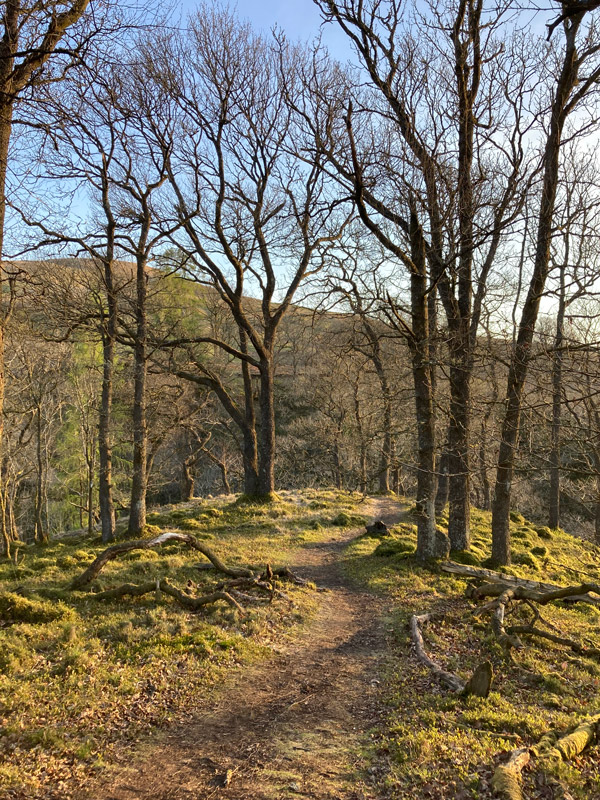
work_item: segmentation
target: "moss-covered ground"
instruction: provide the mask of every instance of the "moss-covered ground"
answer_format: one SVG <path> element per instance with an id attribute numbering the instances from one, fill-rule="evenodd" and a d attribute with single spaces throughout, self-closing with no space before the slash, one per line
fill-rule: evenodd
<path id="1" fill-rule="evenodd" d="M 197 707 L 201 698 L 218 687 L 233 666 L 268 658 L 274 643 L 293 636 L 315 613 L 318 595 L 310 588 L 284 586 L 289 599 L 250 606 L 244 619 L 228 606 L 220 603 L 199 614 L 187 613 L 165 596 L 150 595 L 134 600 L 107 601 L 95 599 L 92 592 L 70 592 L 66 586 L 104 548 L 99 540 L 65 538 L 44 546 L 23 547 L 15 561 L 0 563 L 0 796 L 14 798 L 67 797 L 88 773 L 111 761 L 115 754 L 151 729 L 164 725 L 180 712 Z M 147 536 L 166 530 L 184 530 L 206 541 L 227 564 L 256 566 L 289 564 L 296 549 L 329 538 L 334 527 L 345 528 L 365 524 L 360 512 L 361 495 L 327 491 L 310 490 L 282 494 L 268 505 L 227 498 L 163 508 L 148 515 Z M 134 551 L 108 564 L 96 581 L 97 590 L 128 582 L 139 583 L 165 576 L 182 588 L 191 580 L 195 594 L 205 593 L 223 578 L 213 571 L 197 569 L 203 557 L 175 542 L 156 550 Z"/>
<path id="2" fill-rule="evenodd" d="M 66 586 L 103 548 L 99 540 L 66 537 L 47 546 L 23 547 L 16 561 L 0 563 L 0 798 L 66 798 L 94 772 L 99 773 L 134 742 L 193 709 L 221 687 L 233 668 L 266 661 L 283 639 L 293 641 L 312 620 L 323 596 L 308 588 L 284 586 L 290 599 L 251 605 L 244 619 L 222 603 L 196 615 L 183 610 L 168 597 L 151 594 L 137 600 L 103 601 L 86 592 L 70 592 Z M 566 731 L 587 715 L 600 710 L 600 663 L 556 645 L 523 637 L 526 645 L 508 661 L 491 633 L 489 617 L 473 615 L 476 605 L 466 594 L 467 580 L 415 563 L 416 531 L 407 502 L 390 537 L 361 536 L 351 541 L 343 557 L 347 579 L 381 597 L 396 644 L 386 660 L 386 674 L 378 676 L 386 709 L 380 726 L 366 737 L 364 778 L 373 785 L 373 796 L 401 798 L 490 798 L 493 767 L 512 749 L 534 743 L 548 730 Z M 332 538 L 340 528 L 359 528 L 365 521 L 361 496 L 331 491 L 284 492 L 269 505 L 224 498 L 162 508 L 149 514 L 147 536 L 166 530 L 187 530 L 208 543 L 223 560 L 232 565 L 292 564 L 297 551 Z M 600 550 L 564 531 L 535 526 L 514 512 L 511 520 L 514 575 L 563 585 L 600 580 Z M 207 592 L 222 579 L 213 570 L 197 569 L 203 557 L 177 543 L 156 550 L 136 551 L 106 566 L 96 581 L 96 589 L 167 576 L 181 588 L 191 581 L 195 593 Z M 542 769 L 535 763 L 524 774 L 526 798 L 600 799 L 600 774 L 597 745 L 568 765 Z M 411 614 L 431 611 L 444 612 L 424 630 L 427 650 L 440 664 L 467 679 L 477 664 L 490 658 L 496 676 L 488 699 L 463 699 L 449 694 L 414 657 L 407 629 Z M 600 607 L 586 604 L 570 605 L 560 602 L 544 607 L 542 617 L 558 629 L 590 647 L 600 647 Z M 489 513 L 472 510 L 472 551 L 451 557 L 475 566 L 487 566 L 491 545 Z M 528 621 L 533 613 L 523 604 L 508 615 L 507 625 Z"/>
<path id="3" fill-rule="evenodd" d="M 384 682 L 388 711 L 386 723 L 377 736 L 377 755 L 388 764 L 380 791 L 397 798 L 491 798 L 490 782 L 495 764 L 511 750 L 535 743 L 548 729 L 567 730 L 585 716 L 600 710 L 600 663 L 556 645 L 524 637 L 525 649 L 516 652 L 509 662 L 491 632 L 489 616 L 474 617 L 475 603 L 466 597 L 467 580 L 440 571 L 423 569 L 414 560 L 416 531 L 408 503 L 402 520 L 387 538 L 363 536 L 353 541 L 347 550 L 345 567 L 351 579 L 386 598 L 398 645 Z M 563 531 L 531 525 L 517 512 L 511 516 L 513 566 L 503 571 L 530 579 L 567 585 L 600 580 L 600 549 Z M 466 679 L 480 662 L 490 658 L 495 674 L 493 690 L 487 699 L 456 697 L 436 683 L 411 653 L 409 622 L 411 614 L 442 610 L 444 616 L 424 629 L 427 652 L 445 667 Z M 600 798 L 600 770 L 597 746 L 570 764 L 543 771 L 535 763 L 525 774 L 525 790 L 527 798 Z M 542 609 L 543 618 L 568 635 L 593 647 L 600 647 L 600 607 L 593 605 L 555 603 Z M 472 551 L 453 554 L 452 559 L 486 567 L 491 550 L 490 513 L 472 510 Z M 507 625 L 531 620 L 532 610 L 522 605 L 507 617 Z"/>

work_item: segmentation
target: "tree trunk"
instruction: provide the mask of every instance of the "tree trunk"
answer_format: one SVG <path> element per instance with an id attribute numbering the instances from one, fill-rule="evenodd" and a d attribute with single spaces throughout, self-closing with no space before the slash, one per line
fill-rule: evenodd
<path id="1" fill-rule="evenodd" d="M 45 482 L 44 478 L 45 468 L 43 453 L 42 438 L 43 433 L 42 429 L 41 408 L 39 405 L 36 411 L 36 458 L 37 464 L 36 487 L 34 518 L 35 522 L 35 538 L 38 543 L 48 543 L 48 533 L 44 518 L 45 496 Z"/>
<path id="2" fill-rule="evenodd" d="M 343 482 L 340 451 L 340 444 L 342 433 L 342 420 L 340 418 L 336 431 L 333 449 L 333 455 L 334 477 L 335 485 L 338 490 L 343 489 Z"/>
<path id="3" fill-rule="evenodd" d="M 415 213 L 411 211 L 411 222 L 410 227 L 412 260 L 416 269 L 411 275 L 411 304 L 412 336 L 409 340 L 415 393 L 415 404 L 417 424 L 418 452 L 416 512 L 417 524 L 417 557 L 423 561 L 437 556 L 435 514 L 436 477 L 435 470 L 435 422 L 429 351 L 429 338 L 426 261 L 424 239 Z"/>
<path id="4" fill-rule="evenodd" d="M 481 422 L 481 437 L 479 451 L 479 465 L 482 494 L 482 500 L 481 507 L 488 512 L 491 508 L 491 491 L 487 468 L 487 426 L 488 414 Z"/>
<path id="5" fill-rule="evenodd" d="M 596 544 L 600 545 L 600 474 L 596 474 L 596 492 L 595 515 L 595 540 Z"/>
<path id="6" fill-rule="evenodd" d="M 563 360 L 562 348 L 564 333 L 564 321 L 566 305 L 565 278 L 565 268 L 561 265 L 560 276 L 560 293 L 556 324 L 556 329 L 552 359 L 552 414 L 550 464 L 550 490 L 548 524 L 550 528 L 558 528 L 560 524 L 560 457 L 562 374 Z"/>
<path id="7" fill-rule="evenodd" d="M 384 425 L 379 478 L 379 491 L 385 493 L 389 492 L 391 488 L 391 484 L 390 480 L 391 476 L 392 450 L 392 404 L 387 381 L 384 375 L 384 380 L 382 384 L 382 391 L 384 402 L 383 427 Z"/>
<path id="8" fill-rule="evenodd" d="M 0 102 L 0 303 L 4 304 L 4 286 L 5 282 L 4 265 L 4 231 L 6 207 L 6 199 L 5 195 L 9 147 L 12 128 L 13 106 L 12 102 Z M 4 409 L 5 387 L 5 337 L 7 320 L 6 311 L 2 307 L 0 322 L 0 464 L 3 464 L 4 442 Z M 0 476 L 0 494 L 3 498 L 3 506 L 5 502 L 5 490 L 4 481 Z M 3 534 L 7 548 L 6 553 L 10 556 L 10 548 L 7 544 L 4 521 L 3 523 Z M 9 63 L 5 67 L 9 69 Z"/>
<path id="9" fill-rule="evenodd" d="M 383 364 L 380 342 L 374 331 L 371 336 L 374 343 L 374 354 L 372 360 L 379 380 L 383 402 L 383 437 L 380 461 L 379 478 L 379 491 L 383 493 L 389 492 L 391 487 L 390 481 L 391 475 L 392 453 L 392 399 L 389 385 Z"/>
<path id="10" fill-rule="evenodd" d="M 470 357 L 468 349 L 461 348 L 457 355 L 460 365 L 451 366 L 450 386 L 451 390 L 450 417 L 448 429 L 448 451 L 449 487 L 448 491 L 449 513 L 448 533 L 452 550 L 467 550 L 470 546 L 470 465 L 469 461 L 470 397 L 470 371 L 467 365 Z"/>
<path id="11" fill-rule="evenodd" d="M 446 446 L 444 447 L 439 464 L 437 490 L 435 502 L 435 512 L 437 517 L 442 514 L 448 502 L 449 490 L 449 454 Z"/>
<path id="12" fill-rule="evenodd" d="M 543 186 L 539 214 L 535 256 L 531 280 L 521 316 L 517 338 L 509 370 L 506 395 L 506 409 L 502 427 L 492 512 L 492 560 L 499 565 L 511 564 L 509 518 L 513 472 L 519 429 L 523 392 L 540 302 L 548 274 L 555 202 L 558 179 L 560 149 L 563 129 L 568 110 L 567 106 L 572 90 L 577 83 L 579 64 L 575 40 L 578 29 L 585 12 L 570 16 L 565 25 L 566 49 L 553 103 L 549 130 L 545 148 Z"/>
<path id="13" fill-rule="evenodd" d="M 274 468 L 275 448 L 275 423 L 274 400 L 274 374 L 272 357 L 261 358 L 260 375 L 260 425 L 259 448 L 259 475 L 258 496 L 268 498 L 275 490 Z"/>
<path id="14" fill-rule="evenodd" d="M 359 443 L 359 489 L 361 493 L 366 494 L 368 481 L 367 474 L 367 448 L 364 433 L 361 413 L 359 393 L 359 376 L 357 375 L 353 388 L 354 414 L 357 428 Z"/>
<path id="15" fill-rule="evenodd" d="M 111 426 L 115 345 L 117 318 L 117 304 L 114 292 L 112 271 L 113 267 L 112 260 L 107 259 L 104 264 L 104 272 L 105 288 L 107 296 L 107 317 L 103 333 L 103 371 L 99 425 L 98 443 L 99 449 L 99 501 L 102 535 L 102 541 L 107 543 L 115 539 L 115 514 L 112 491 L 112 447 Z"/>
<path id="16" fill-rule="evenodd" d="M 88 444 L 87 449 L 88 451 L 86 460 L 87 464 L 87 512 L 88 518 L 87 522 L 88 534 L 92 536 L 94 528 L 94 484 L 95 462 L 95 441 L 93 436 L 92 439 Z"/>
<path id="17" fill-rule="evenodd" d="M 148 437 L 146 411 L 147 355 L 146 351 L 147 335 L 147 319 L 146 312 L 147 288 L 146 259 L 138 256 L 136 274 L 136 331 L 134 349 L 134 392 L 133 415 L 133 468 L 128 536 L 135 536 L 141 533 L 146 523 L 147 465 L 147 443 Z"/>
<path id="18" fill-rule="evenodd" d="M 187 502 L 193 499 L 195 482 L 192 470 L 193 463 L 195 462 L 195 456 L 190 456 L 184 460 L 182 464 L 181 495 L 182 501 Z"/>
<path id="19" fill-rule="evenodd" d="M 245 407 L 244 414 L 244 424 L 242 429 L 243 443 L 242 453 L 244 472 L 244 493 L 250 497 L 258 494 L 259 488 L 258 448 L 256 430 L 256 418 L 251 374 L 249 364 L 242 359 L 241 365 L 244 390 Z M 239 326 L 240 349 L 243 353 L 248 354 L 247 337 L 245 331 Z"/>

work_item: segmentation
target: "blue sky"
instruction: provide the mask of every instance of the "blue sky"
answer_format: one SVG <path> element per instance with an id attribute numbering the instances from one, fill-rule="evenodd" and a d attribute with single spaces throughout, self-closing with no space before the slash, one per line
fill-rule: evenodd
<path id="1" fill-rule="evenodd" d="M 235 9 L 240 17 L 251 22 L 255 28 L 266 32 L 276 25 L 282 28 L 292 41 L 312 39 L 320 33 L 321 20 L 319 12 L 312 0 L 239 0 L 227 4 L 230 8 Z M 333 25 L 326 25 L 323 30 L 323 40 L 333 55 L 342 60 L 347 60 L 352 54 L 344 34 Z M 198 4 L 193 0 L 182 0 L 182 6 L 185 12 L 192 11 Z"/>

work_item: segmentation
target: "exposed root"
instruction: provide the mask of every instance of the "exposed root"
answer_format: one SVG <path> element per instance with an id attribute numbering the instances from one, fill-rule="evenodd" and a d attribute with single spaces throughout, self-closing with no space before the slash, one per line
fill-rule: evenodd
<path id="1" fill-rule="evenodd" d="M 235 597 L 243 601 L 256 601 L 256 596 L 247 593 L 254 590 L 268 594 L 268 602 L 272 602 L 275 597 L 280 597 L 291 603 L 290 597 L 275 586 L 275 578 L 284 579 L 305 587 L 309 582 L 295 575 L 287 566 L 273 570 L 268 563 L 262 574 L 249 568 L 232 568 L 223 563 L 213 551 L 190 534 L 174 532 L 167 532 L 151 539 L 135 540 L 115 544 L 104 550 L 84 572 L 73 580 L 70 585 L 70 589 L 79 589 L 88 586 L 97 576 L 106 564 L 124 554 L 136 550 L 151 549 L 171 541 L 181 542 L 205 555 L 215 569 L 232 579 L 216 586 L 214 591 L 208 594 L 196 597 L 175 587 L 165 578 L 141 584 L 126 584 L 94 594 L 96 599 L 116 599 L 128 596 L 139 597 L 154 591 L 157 595 L 161 592 L 174 598 L 182 607 L 195 611 L 205 606 L 218 601 L 225 601 L 244 616 L 245 610 Z M 188 587 L 194 586 L 190 580 Z"/>
<path id="2" fill-rule="evenodd" d="M 513 625 L 506 630 L 510 634 L 520 634 L 542 638 L 564 646 L 570 649 L 577 654 L 597 660 L 600 660 L 600 649 L 586 647 L 575 640 L 545 631 L 532 625 Z"/>
<path id="3" fill-rule="evenodd" d="M 166 532 L 151 539 L 132 540 L 118 543 L 109 547 L 101 553 L 97 557 L 82 574 L 72 580 L 69 589 L 80 589 L 90 584 L 98 575 L 106 564 L 124 554 L 134 550 L 152 549 L 169 542 L 178 541 L 205 555 L 217 570 L 231 577 L 254 577 L 254 573 L 250 569 L 229 567 L 209 548 L 190 534 L 174 532 Z"/>
<path id="4" fill-rule="evenodd" d="M 430 614 L 413 615 L 411 619 L 411 636 L 418 659 L 432 672 L 435 678 L 452 691 L 459 694 L 472 694 L 486 698 L 489 692 L 493 676 L 491 665 L 489 661 L 479 666 L 467 684 L 455 674 L 445 670 L 426 654 L 422 632 L 422 627 L 436 615 Z"/>
<path id="5" fill-rule="evenodd" d="M 228 603 L 242 615 L 246 613 L 242 606 L 227 591 L 217 591 L 204 595 L 195 597 L 184 592 L 171 584 L 167 579 L 163 579 L 152 581 L 141 584 L 126 584 L 92 595 L 96 599 L 117 599 L 127 596 L 139 597 L 152 592 L 161 592 L 172 597 L 183 607 L 192 611 L 196 611 L 208 605 L 221 601 Z"/>
<path id="6" fill-rule="evenodd" d="M 539 637 L 567 647 L 580 655 L 599 659 L 600 649 L 588 648 L 576 641 L 563 635 L 554 625 L 543 618 L 537 606 L 543 606 L 558 600 L 599 604 L 600 598 L 593 595 L 600 595 L 600 585 L 595 583 L 587 583 L 566 587 L 544 584 L 514 577 L 488 570 L 448 562 L 441 567 L 448 572 L 486 580 L 483 585 L 470 589 L 469 593 L 472 598 L 477 599 L 491 596 L 495 599 L 477 608 L 474 613 L 478 616 L 492 611 L 492 629 L 498 641 L 505 651 L 507 658 L 511 656 L 511 649 L 522 649 L 524 645 L 518 634 Z M 520 601 L 524 602 L 533 612 L 533 620 L 527 625 L 515 625 L 505 628 L 504 621 L 508 605 Z M 537 622 L 555 631 L 551 633 L 535 626 Z"/>

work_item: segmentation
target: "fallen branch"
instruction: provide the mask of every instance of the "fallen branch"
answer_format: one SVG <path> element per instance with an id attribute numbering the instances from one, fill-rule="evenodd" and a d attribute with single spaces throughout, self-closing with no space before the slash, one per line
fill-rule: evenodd
<path id="1" fill-rule="evenodd" d="M 88 585 L 97 577 L 106 564 L 124 554 L 136 550 L 142 550 L 151 549 L 173 541 L 180 542 L 205 555 L 217 570 L 233 578 L 242 577 L 254 578 L 254 573 L 246 568 L 237 568 L 229 567 L 221 561 L 211 549 L 190 534 L 171 532 L 166 532 L 151 539 L 132 540 L 118 543 L 111 546 L 99 554 L 96 558 L 82 574 L 73 579 L 69 587 L 71 589 L 79 589 Z"/>
<path id="2" fill-rule="evenodd" d="M 553 746 L 537 747 L 537 754 L 541 758 L 549 760 L 561 761 L 562 760 L 567 761 L 580 754 L 590 745 L 596 741 L 600 724 L 600 714 L 596 714 L 580 724 L 571 732 L 557 740 Z"/>
<path id="3" fill-rule="evenodd" d="M 139 597 L 149 593 L 159 591 L 174 598 L 182 607 L 194 611 L 221 600 L 227 603 L 237 610 L 242 616 L 246 613 L 242 606 L 226 591 L 216 591 L 209 594 L 195 597 L 184 592 L 171 584 L 167 579 L 163 579 L 147 582 L 143 584 L 126 584 L 91 595 L 96 599 L 117 599 L 127 596 Z"/>
<path id="4" fill-rule="evenodd" d="M 495 794 L 504 800 L 522 800 L 523 796 L 520 780 L 523 768 L 530 763 L 532 756 L 540 758 L 542 762 L 567 761 L 580 754 L 590 745 L 597 741 L 600 725 L 600 714 L 596 714 L 581 723 L 572 731 L 559 738 L 556 733 L 550 732 L 544 735 L 538 744 L 528 748 L 520 748 L 512 752 L 507 762 L 498 765 L 492 778 L 491 784 Z"/>
<path id="5" fill-rule="evenodd" d="M 297 575 L 286 566 L 274 569 L 272 573 L 274 577 L 283 578 L 297 585 L 302 586 L 306 586 L 311 582 L 307 580 L 302 578 Z"/>
<path id="6" fill-rule="evenodd" d="M 549 584 L 516 577 L 484 568 L 477 568 L 452 562 L 444 562 L 441 566 L 442 570 L 449 573 L 487 581 L 489 582 L 473 590 L 473 596 L 477 598 L 502 595 L 507 586 L 519 590 L 514 599 L 528 599 L 538 602 L 543 602 L 539 599 L 544 597 L 543 604 L 560 598 L 572 602 L 585 602 L 596 605 L 600 605 L 600 597 L 593 597 L 591 593 L 600 595 L 600 585 L 595 583 L 587 583 L 569 587 L 562 587 L 555 584 Z"/>
<path id="7" fill-rule="evenodd" d="M 499 643 L 504 648 L 507 659 L 510 655 L 511 648 L 522 649 L 523 645 L 518 636 L 507 632 L 504 626 L 504 618 L 507 604 L 514 599 L 516 590 L 514 589 L 506 589 L 500 596 L 496 602 L 496 607 L 492 617 L 492 629 Z"/>
<path id="8" fill-rule="evenodd" d="M 509 760 L 505 763 L 498 765 L 493 775 L 491 783 L 494 793 L 505 800 L 522 800 L 523 796 L 520 781 L 522 769 L 530 762 L 531 756 L 529 748 L 519 748 L 511 753 Z"/>
<path id="9" fill-rule="evenodd" d="M 455 693 L 467 695 L 471 694 L 482 697 L 488 696 L 493 677 L 490 661 L 478 666 L 470 680 L 466 683 L 456 675 L 445 670 L 426 654 L 422 632 L 422 627 L 436 615 L 429 612 L 429 614 L 413 615 L 411 619 L 411 636 L 418 659 L 428 668 L 439 681 Z"/>
<path id="10" fill-rule="evenodd" d="M 594 648 L 587 648 L 575 640 L 548 632 L 530 625 L 515 625 L 509 627 L 506 631 L 510 634 L 520 634 L 542 638 L 564 646 L 569 648 L 579 655 L 585 656 L 593 659 L 600 660 L 600 649 Z"/>
<path id="11" fill-rule="evenodd" d="M 511 586 L 516 585 L 539 590 L 543 589 L 548 590 L 557 588 L 556 585 L 534 581 L 517 577 L 489 569 L 460 564 L 456 562 L 448 561 L 442 563 L 440 566 L 443 571 L 453 574 L 457 574 L 466 577 L 477 578 L 483 580 L 492 580 L 493 583 L 503 583 Z"/>
<path id="12" fill-rule="evenodd" d="M 600 584 L 584 584 L 566 587 L 554 587 L 550 590 L 542 591 L 532 590 L 527 587 L 515 585 L 509 588 L 503 583 L 492 584 L 488 583 L 474 590 L 473 597 L 478 598 L 490 596 L 501 596 L 507 591 L 511 591 L 511 599 L 520 600 L 528 600 L 543 605 L 558 600 L 565 600 L 590 602 L 588 601 L 600 602 L 600 599 L 588 598 L 590 593 L 600 594 Z"/>

